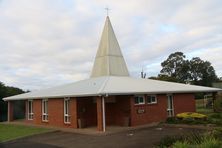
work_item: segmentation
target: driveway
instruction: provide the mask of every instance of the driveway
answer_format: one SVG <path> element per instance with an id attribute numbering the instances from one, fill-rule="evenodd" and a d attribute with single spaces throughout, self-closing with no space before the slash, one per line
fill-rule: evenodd
<path id="1" fill-rule="evenodd" d="M 129 131 L 122 132 L 113 134 L 103 135 L 87 135 L 65 132 L 61 132 L 61 131 L 49 133 L 33 136 L 7 143 L 6 143 L 0 147 L 7 148 L 22 148 L 26 147 L 37 148 L 57 148 L 61 147 L 68 148 L 98 148 L 102 147 L 109 148 L 136 148 L 134 147 L 141 148 L 151 148 L 156 143 L 163 137 L 169 135 L 177 135 L 184 134 L 190 132 L 200 132 L 200 130 L 188 128 L 169 127 L 165 127 L 155 126 L 157 127 L 152 127 L 141 129 Z"/>

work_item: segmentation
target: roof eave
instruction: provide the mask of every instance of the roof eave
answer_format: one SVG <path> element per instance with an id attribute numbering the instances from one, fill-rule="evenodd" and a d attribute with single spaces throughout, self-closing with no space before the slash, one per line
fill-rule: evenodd
<path id="1" fill-rule="evenodd" d="M 109 93 L 111 92 L 105 92 L 94 94 L 86 94 L 70 95 L 53 96 L 47 96 L 31 97 L 23 97 L 13 98 L 7 97 L 9 98 L 3 98 L 4 101 L 11 101 L 20 100 L 37 99 L 47 99 L 45 98 L 49 99 L 56 98 L 54 99 L 58 98 L 73 97 L 86 97 L 93 96 L 91 97 L 99 96 L 116 95 L 127 95 L 144 94 L 167 94 L 184 93 L 195 93 L 206 92 L 211 93 L 218 92 L 222 91 L 222 90 L 200 90 L 196 91 L 159 91 L 147 92 L 149 91 L 143 92 L 115 92 Z"/>

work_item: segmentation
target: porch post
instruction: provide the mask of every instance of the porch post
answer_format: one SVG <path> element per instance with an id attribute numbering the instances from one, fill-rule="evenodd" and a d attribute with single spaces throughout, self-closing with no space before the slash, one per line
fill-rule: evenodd
<path id="1" fill-rule="evenodd" d="M 215 93 L 212 93 L 212 101 L 213 107 L 213 111 L 216 112 L 215 106 L 215 102 L 217 93 L 213 92 Z"/>
<path id="2" fill-rule="evenodd" d="M 97 130 L 100 131 L 101 131 L 105 132 L 105 104 L 104 97 L 98 97 L 96 98 L 97 102 Z"/>
<path id="3" fill-rule="evenodd" d="M 103 95 L 102 100 L 102 107 L 103 121 L 103 132 L 105 132 L 106 128 L 105 114 L 105 99 Z"/>
<path id="4" fill-rule="evenodd" d="M 25 103 L 25 119 L 28 120 L 28 100 L 26 100 Z"/>
<path id="5" fill-rule="evenodd" d="M 8 101 L 8 122 L 13 121 L 13 102 L 12 101 Z"/>

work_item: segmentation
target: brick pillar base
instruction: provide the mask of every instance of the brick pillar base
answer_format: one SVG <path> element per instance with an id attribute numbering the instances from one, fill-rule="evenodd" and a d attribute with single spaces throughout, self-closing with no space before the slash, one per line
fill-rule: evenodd
<path id="1" fill-rule="evenodd" d="M 12 101 L 8 101 L 8 122 L 13 121 L 13 102 Z"/>
<path id="2" fill-rule="evenodd" d="M 103 131 L 103 119 L 102 104 L 102 98 L 101 97 L 97 97 L 96 99 L 97 103 L 97 130 L 99 131 Z"/>

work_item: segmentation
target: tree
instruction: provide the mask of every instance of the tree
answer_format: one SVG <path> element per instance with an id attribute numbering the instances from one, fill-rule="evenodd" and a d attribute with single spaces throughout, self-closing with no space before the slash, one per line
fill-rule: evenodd
<path id="1" fill-rule="evenodd" d="M 158 80 L 165 81 L 174 82 L 178 82 L 176 81 L 178 80 L 173 77 L 167 76 L 169 75 L 160 74 L 156 77 L 149 77 L 149 79 Z"/>
<path id="2" fill-rule="evenodd" d="M 195 57 L 190 60 L 190 68 L 191 82 L 192 84 L 206 86 L 212 86 L 212 83 L 218 81 L 220 81 L 219 80 L 216 75 L 215 71 L 213 67 L 209 61 L 204 61 L 199 58 L 200 57 Z"/>
<path id="3" fill-rule="evenodd" d="M 176 52 L 171 54 L 170 54 L 168 58 L 164 61 L 161 63 L 162 69 L 160 72 L 161 74 L 159 75 L 164 75 L 170 77 L 177 82 L 183 83 L 187 83 L 187 79 L 188 80 L 190 76 L 188 72 L 189 70 L 189 61 L 184 59 L 187 57 L 181 52 Z"/>
<path id="4" fill-rule="evenodd" d="M 159 80 L 175 82 L 184 83 L 188 83 L 196 85 L 207 86 L 212 86 L 212 83 L 220 80 L 218 78 L 213 67 L 209 61 L 204 61 L 198 57 L 195 57 L 190 60 L 184 59 L 187 57 L 181 52 L 176 52 L 171 54 L 170 54 L 168 58 L 164 61 L 161 63 L 162 69 L 157 77 L 151 77 L 151 79 L 155 79 Z"/>
<path id="5" fill-rule="evenodd" d="M 0 83 L 0 121 L 5 121 L 7 118 L 7 102 L 4 102 L 2 99 L 2 98 L 10 96 L 20 94 L 25 92 L 23 90 L 19 88 L 6 86 L 1 82 Z"/>

